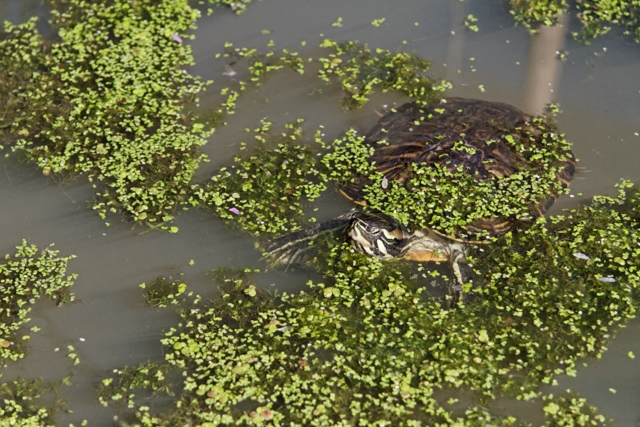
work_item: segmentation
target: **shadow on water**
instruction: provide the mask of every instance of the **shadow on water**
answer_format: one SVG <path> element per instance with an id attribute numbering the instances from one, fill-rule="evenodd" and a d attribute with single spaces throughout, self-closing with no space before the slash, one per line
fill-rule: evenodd
<path id="1" fill-rule="evenodd" d="M 238 46 L 265 47 L 270 38 L 277 46 L 309 55 L 323 38 L 358 40 L 372 47 L 411 51 L 433 60 L 433 75 L 453 82 L 452 95 L 510 103 L 529 113 L 540 111 L 551 100 L 560 104 L 559 127 L 573 143 L 582 168 L 572 185 L 572 196 L 559 199 L 551 213 L 574 206 L 596 194 L 613 194 L 613 187 L 622 177 L 640 183 L 640 79 L 640 48 L 614 32 L 584 47 L 572 39 L 569 32 L 579 29 L 575 18 L 563 17 L 561 25 L 531 37 L 524 28 L 515 28 L 506 6 L 500 2 L 439 0 L 428 3 L 355 0 L 345 3 L 339 0 L 323 1 L 266 0 L 251 5 L 243 15 L 236 16 L 226 9 L 200 19 L 192 46 L 197 60 L 192 73 L 223 83 L 230 78 L 224 61 L 215 59 L 226 41 Z M 92 425 L 109 425 L 116 411 L 99 405 L 92 389 L 115 368 L 163 358 L 160 335 L 178 319 L 171 311 L 147 306 L 138 285 L 160 275 L 185 278 L 192 289 L 206 298 L 215 295 L 215 287 L 205 271 L 218 267 L 264 268 L 253 237 L 229 227 L 206 211 L 191 211 L 178 216 L 179 234 L 145 232 L 114 216 L 108 218 L 109 227 L 88 207 L 93 195 L 90 184 L 82 178 L 63 184 L 12 157 L 0 159 L 0 247 L 7 253 L 24 238 L 42 247 L 54 241 L 62 254 L 77 254 L 69 269 L 79 275 L 74 291 L 80 302 L 60 308 L 46 301 L 37 304 L 30 317 L 43 331 L 33 335 L 26 360 L 11 364 L 3 371 L 3 380 L 39 377 L 54 380 L 73 372 L 73 385 L 59 390 L 74 414 L 59 414 L 60 424 L 88 419 Z M 202 180 L 221 167 L 230 165 L 241 141 L 250 139 L 244 128 L 253 128 L 266 116 L 278 126 L 302 116 L 309 135 L 322 124 L 328 141 L 352 127 L 364 132 L 378 119 L 376 112 L 405 100 L 394 94 L 377 94 L 363 109 L 346 112 L 337 107 L 340 95 L 335 86 L 323 86 L 310 71 L 302 76 L 284 70 L 257 89 L 249 89 L 238 102 L 238 108 L 225 127 L 217 130 L 203 149 L 213 160 L 198 173 Z M 621 426 L 635 426 L 640 416 L 640 364 L 628 356 L 629 350 L 640 356 L 640 323 L 636 320 L 622 331 L 601 360 L 592 361 L 573 378 L 559 378 L 560 385 L 549 390 L 572 387 Z M 310 277 L 309 271 L 297 270 L 292 272 L 272 271 L 260 276 L 258 286 L 281 290 L 298 290 Z M 18 24 L 34 14 L 44 17 L 47 13 L 40 0 L 14 0 L 0 3 L 0 17 Z M 351 205 L 334 192 L 315 203 L 319 220 L 345 212 Z M 510 401 L 497 403 L 507 414 L 525 416 L 530 409 Z M 466 31 L 462 22 L 469 12 L 478 18 L 479 33 Z M 67 345 L 74 345 L 82 362 L 75 368 L 68 357 Z M 215 90 L 209 90 L 201 100 L 202 109 L 215 104 Z M 569 52 L 566 61 L 556 59 L 556 50 Z M 379 28 L 371 25 L 372 19 L 387 18 Z M 343 26 L 331 26 L 340 16 Z"/>

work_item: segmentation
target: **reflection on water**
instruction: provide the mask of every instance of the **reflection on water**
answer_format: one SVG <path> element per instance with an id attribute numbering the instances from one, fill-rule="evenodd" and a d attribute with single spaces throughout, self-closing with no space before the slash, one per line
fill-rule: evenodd
<path id="1" fill-rule="evenodd" d="M 568 16 L 564 14 L 558 18 L 558 24 L 552 27 L 541 27 L 536 35 L 531 38 L 530 55 L 525 91 L 525 103 L 524 110 L 532 114 L 539 114 L 544 113 L 545 106 L 555 98 L 554 92 L 558 89 L 562 64 L 558 57 L 559 53 L 563 48 Z"/>
<path id="2" fill-rule="evenodd" d="M 241 17 L 222 10 L 201 19 L 193 46 L 197 63 L 191 72 L 223 82 L 235 76 L 224 75 L 225 63 L 214 58 L 226 40 L 238 46 L 264 47 L 270 38 L 279 46 L 305 53 L 312 52 L 323 38 L 352 39 L 394 51 L 403 49 L 434 59 L 434 75 L 453 81 L 452 95 L 511 103 L 528 113 L 539 112 L 551 99 L 560 103 L 562 113 L 558 118 L 560 128 L 574 144 L 574 151 L 586 170 L 572 184 L 572 195 L 582 191 L 584 197 L 563 197 L 554 208 L 571 207 L 595 194 L 613 194 L 613 185 L 622 177 L 639 183 L 640 134 L 640 49 L 613 35 L 598 39 L 589 47 L 579 45 L 568 36 L 577 23 L 564 17 L 561 26 L 543 30 L 533 38 L 522 28 L 515 28 L 506 7 L 500 2 L 441 0 L 425 3 L 352 0 L 348 5 L 338 0 L 298 2 L 271 0 L 252 4 Z M 108 425 L 118 410 L 99 406 L 92 389 L 115 368 L 163 358 L 159 341 L 161 331 L 177 321 L 169 311 L 147 307 L 137 285 L 161 274 L 185 276 L 196 292 L 210 296 L 215 291 L 205 271 L 219 266 L 263 268 L 259 252 L 254 247 L 255 238 L 229 228 L 208 213 L 197 211 L 182 214 L 177 222 L 181 232 L 172 235 L 135 229 L 117 217 L 109 218 L 109 228 L 88 208 L 93 189 L 82 179 L 63 184 L 12 158 L 0 157 L 0 197 L 3 209 L 0 219 L 0 252 L 7 253 L 24 238 L 40 246 L 55 242 L 62 255 L 78 254 L 68 270 L 81 274 L 74 289 L 81 302 L 60 309 L 44 301 L 32 312 L 32 324 L 43 329 L 33 336 L 27 359 L 7 366 L 2 379 L 43 376 L 53 381 L 73 372 L 73 386 L 59 389 L 74 414 L 59 414 L 60 424 L 90 419 L 93 425 Z M 328 140 L 352 126 L 365 132 L 378 118 L 374 111 L 404 101 L 394 94 L 377 95 L 360 111 L 346 112 L 336 107 L 340 95 L 333 86 L 324 86 L 308 73 L 302 76 L 282 73 L 274 76 L 258 90 L 248 90 L 225 127 L 216 131 L 204 149 L 213 159 L 203 177 L 217 168 L 228 166 L 240 142 L 247 139 L 244 127 L 255 128 L 260 118 L 267 117 L 278 126 L 302 116 L 309 132 L 324 124 Z M 574 378 L 560 378 L 561 388 L 574 387 L 620 426 L 633 426 L 639 417 L 640 325 L 634 321 L 616 339 L 601 361 L 593 361 Z M 0 17 L 22 23 L 31 15 L 47 13 L 40 0 L 0 2 Z M 261 286 L 292 289 L 307 280 L 308 272 L 271 272 L 261 277 Z M 351 205 L 334 193 L 318 202 L 320 220 L 346 211 Z M 479 33 L 466 32 L 462 23 L 469 12 L 478 18 Z M 63 349 L 70 344 L 77 348 L 81 363 L 73 368 Z M 506 413 L 525 415 L 529 409 L 498 401 Z M 202 106 L 213 105 L 214 89 L 201 99 Z M 555 58 L 558 49 L 570 52 L 565 63 Z M 388 18 L 379 28 L 371 25 L 372 19 Z M 330 25 L 342 16 L 343 27 Z M 634 351 L 638 358 L 630 359 L 627 351 Z M 270 35 L 262 34 L 261 29 L 274 30 Z"/>
<path id="3" fill-rule="evenodd" d="M 463 23 L 465 18 L 465 3 L 461 2 L 450 2 L 451 14 L 451 34 L 449 38 L 449 45 L 446 65 L 447 69 L 446 74 L 446 79 L 449 81 L 453 81 L 457 74 L 461 72 L 463 61 L 465 30 Z"/>

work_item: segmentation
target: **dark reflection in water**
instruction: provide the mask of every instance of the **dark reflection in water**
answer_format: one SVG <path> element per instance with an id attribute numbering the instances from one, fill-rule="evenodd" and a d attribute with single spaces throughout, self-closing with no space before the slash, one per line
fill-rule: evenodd
<path id="1" fill-rule="evenodd" d="M 340 40 L 353 39 L 392 51 L 405 50 L 433 59 L 433 76 L 452 81 L 451 95 L 511 103 L 529 114 L 541 111 L 546 102 L 557 102 L 563 112 L 558 118 L 560 128 L 572 142 L 583 169 L 572 184 L 572 193 L 584 196 L 564 197 L 554 206 L 553 214 L 598 194 L 614 194 L 613 186 L 621 177 L 640 183 L 640 48 L 614 33 L 596 40 L 588 47 L 576 43 L 569 34 L 579 29 L 575 18 L 563 17 L 561 26 L 543 30 L 533 38 L 522 28 L 515 28 L 505 2 L 434 0 L 429 2 L 354 0 L 347 3 L 337 0 L 313 1 L 267 0 L 253 4 L 239 17 L 224 9 L 201 19 L 193 46 L 197 64 L 191 71 L 219 84 L 240 76 L 230 76 L 224 62 L 214 58 L 227 40 L 238 46 L 264 47 L 271 38 L 277 47 L 298 51 L 303 55 L 318 53 L 317 44 L 325 37 Z M 88 419 L 92 425 L 109 425 L 118 409 L 100 407 L 92 389 L 115 368 L 161 358 L 160 333 L 177 321 L 170 311 L 145 306 L 138 284 L 161 275 L 183 275 L 196 291 L 210 298 L 216 291 L 205 271 L 219 266 L 264 268 L 252 237 L 229 228 L 204 210 L 182 214 L 177 221 L 180 233 L 172 235 L 133 228 L 113 215 L 108 228 L 89 207 L 93 190 L 83 178 L 63 184 L 12 158 L 0 157 L 0 252 L 7 253 L 24 238 L 43 246 L 53 242 L 63 254 L 78 254 L 69 269 L 80 274 L 75 290 L 80 302 L 60 309 L 44 301 L 33 310 L 31 324 L 43 329 L 33 336 L 27 359 L 10 365 L 3 373 L 4 381 L 17 377 L 59 379 L 71 372 L 73 385 L 59 389 L 74 414 L 59 414 L 60 425 Z M 375 95 L 362 110 L 346 112 L 337 107 L 340 94 L 335 86 L 324 86 L 310 71 L 302 76 L 283 70 L 257 90 L 247 90 L 226 127 L 216 130 L 204 150 L 213 160 L 198 173 L 201 180 L 230 163 L 241 141 L 248 140 L 245 127 L 254 128 L 263 116 L 280 126 L 301 116 L 310 135 L 321 124 L 328 140 L 353 127 L 365 132 L 378 118 L 375 111 L 405 100 L 395 94 Z M 621 426 L 634 426 L 640 416 L 640 324 L 636 320 L 620 333 L 601 360 L 593 361 L 574 378 L 560 378 L 560 387 L 551 387 L 554 393 L 571 386 Z M 0 3 L 0 17 L 18 23 L 33 15 L 47 16 L 41 0 L 5 0 Z M 260 285 L 282 290 L 295 290 L 309 279 L 308 271 L 273 271 L 260 277 Z M 334 192 L 317 203 L 319 219 L 332 217 L 347 210 L 350 204 Z M 539 409 L 509 401 L 496 401 L 494 407 L 506 414 L 521 415 L 539 423 Z M 463 21 L 469 13 L 478 18 L 479 33 L 465 30 Z M 71 344 L 77 349 L 81 364 L 72 368 L 65 348 Z M 202 109 L 215 105 L 215 88 L 200 100 Z M 560 49 L 570 53 L 564 63 L 554 58 Z M 372 19 L 387 18 L 379 28 L 371 25 Z M 342 28 L 330 25 L 342 16 Z M 638 359 L 630 359 L 627 352 L 634 351 Z M 262 29 L 273 30 L 265 36 Z"/>

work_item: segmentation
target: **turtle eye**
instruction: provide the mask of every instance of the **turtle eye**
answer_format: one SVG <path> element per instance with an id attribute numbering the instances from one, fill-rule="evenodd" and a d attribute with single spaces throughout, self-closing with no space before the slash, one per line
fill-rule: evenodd
<path id="1" fill-rule="evenodd" d="M 363 220 L 358 218 L 352 225 L 351 229 L 355 229 L 364 234 L 368 236 L 378 236 L 381 231 L 380 227 L 374 222 Z"/>
<path id="2" fill-rule="evenodd" d="M 376 237 L 380 235 L 382 230 L 381 229 L 376 223 L 366 223 L 365 221 L 364 225 L 365 231 L 370 234 L 376 236 Z"/>
<path id="3" fill-rule="evenodd" d="M 376 247 L 375 241 L 379 239 L 379 228 L 366 221 L 364 221 L 357 219 L 359 220 L 354 221 L 348 233 L 354 243 L 363 251 L 370 254 L 372 249 Z"/>
<path id="4" fill-rule="evenodd" d="M 384 228 L 379 223 L 375 221 L 358 220 L 353 222 L 348 234 L 352 240 L 352 244 L 359 250 L 370 255 L 378 257 L 382 259 L 388 259 L 393 257 L 390 253 L 390 249 L 397 240 L 393 234 Z"/>

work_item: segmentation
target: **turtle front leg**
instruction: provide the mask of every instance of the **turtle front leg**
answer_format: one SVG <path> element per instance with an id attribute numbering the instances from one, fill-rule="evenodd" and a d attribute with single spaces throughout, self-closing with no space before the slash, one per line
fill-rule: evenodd
<path id="1" fill-rule="evenodd" d="M 450 286 L 451 293 L 453 298 L 450 305 L 451 307 L 455 307 L 459 301 L 462 301 L 464 297 L 464 290 L 463 286 L 467 281 L 468 278 L 464 276 L 460 266 L 462 263 L 466 263 L 466 248 L 464 244 L 460 243 L 452 243 L 450 247 L 450 260 L 455 279 L 453 283 Z"/>
<path id="2" fill-rule="evenodd" d="M 454 307 L 463 296 L 463 286 L 467 280 L 460 265 L 466 263 L 466 246 L 464 243 L 455 241 L 444 237 L 429 230 L 423 230 L 412 233 L 409 237 L 404 240 L 403 258 L 419 262 L 450 262 L 454 277 L 454 281 L 449 285 L 452 299 L 450 306 Z"/>

